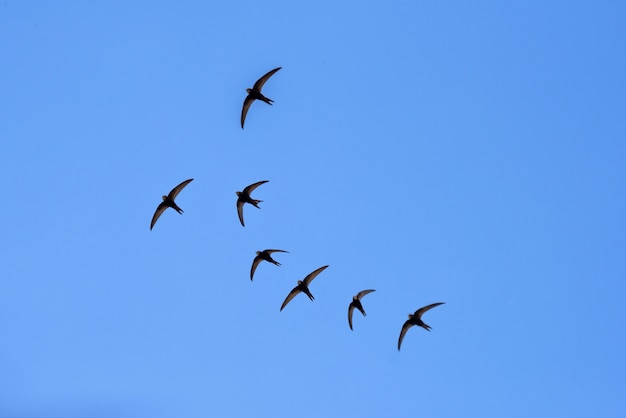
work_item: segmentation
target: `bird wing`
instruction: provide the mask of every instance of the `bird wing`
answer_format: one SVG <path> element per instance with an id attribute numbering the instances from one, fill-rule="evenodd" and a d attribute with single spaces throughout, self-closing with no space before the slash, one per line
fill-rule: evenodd
<path id="1" fill-rule="evenodd" d="M 245 193 L 249 195 L 258 187 L 263 184 L 268 182 L 270 180 L 263 180 L 265 181 L 260 181 L 256 183 L 252 184 L 248 186 L 243 189 L 243 193 Z"/>
<path id="2" fill-rule="evenodd" d="M 256 256 L 253 261 L 251 268 L 250 275 L 250 279 L 252 282 L 254 273 L 258 265 L 262 260 L 261 257 L 257 256 Z"/>
<path id="3" fill-rule="evenodd" d="M 303 279 L 303 284 L 308 287 L 309 285 L 313 280 L 318 275 L 329 266 L 327 265 L 322 267 L 321 267 L 314 271 L 308 275 Z"/>
<path id="4" fill-rule="evenodd" d="M 184 181 L 171 190 L 168 196 L 173 201 L 176 197 L 185 186 L 190 183 L 193 179 L 189 179 Z"/>
<path id="5" fill-rule="evenodd" d="M 298 294 L 301 292 L 301 291 L 298 286 L 295 286 L 287 296 L 281 306 L 280 311 L 282 311 L 285 306 Z"/>
<path id="6" fill-rule="evenodd" d="M 244 203 L 242 200 L 238 199 L 237 202 L 237 209 L 238 215 L 241 225 L 245 227 L 243 215 L 243 207 Z"/>
<path id="7" fill-rule="evenodd" d="M 369 290 L 364 290 L 359 292 L 356 296 L 359 300 L 364 296 L 370 293 L 376 291 L 373 289 L 367 289 Z"/>
<path id="8" fill-rule="evenodd" d="M 249 94 L 245 99 L 243 104 L 241 116 L 241 125 L 242 129 L 244 128 L 244 124 L 246 116 L 251 105 L 254 101 L 255 99 Z"/>
<path id="9" fill-rule="evenodd" d="M 161 215 L 167 208 L 168 206 L 163 202 L 161 202 L 158 206 L 154 214 L 151 222 L 150 229 L 152 231 L 153 227 Z"/>
<path id="10" fill-rule="evenodd" d="M 277 249 L 268 249 L 264 250 L 264 251 L 270 254 L 276 252 L 281 252 L 288 253 L 288 251 L 281 250 Z"/>
<path id="11" fill-rule="evenodd" d="M 253 89 L 258 91 L 259 92 L 260 92 L 263 86 L 268 79 L 275 73 L 283 67 L 279 67 L 270 71 L 264 75 L 256 81 L 253 87 Z"/>
<path id="12" fill-rule="evenodd" d="M 400 348 L 405 335 L 409 328 L 411 328 L 414 324 L 409 320 L 407 320 L 403 325 L 401 332 L 399 336 L 398 345 L 398 351 L 400 351 Z"/>
<path id="13" fill-rule="evenodd" d="M 348 313 L 348 318 L 350 329 L 353 330 L 352 320 L 353 312 L 353 311 L 355 307 L 353 302 L 351 302 L 349 306 Z"/>
<path id="14" fill-rule="evenodd" d="M 434 303 L 423 307 L 414 312 L 414 316 L 418 317 L 416 318 L 421 318 L 422 315 L 429 310 L 444 303 L 445 302 L 441 302 L 437 303 Z"/>

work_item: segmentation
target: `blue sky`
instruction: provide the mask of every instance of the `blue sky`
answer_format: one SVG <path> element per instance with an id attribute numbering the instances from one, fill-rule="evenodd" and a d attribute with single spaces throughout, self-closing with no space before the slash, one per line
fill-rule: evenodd
<path id="1" fill-rule="evenodd" d="M 256 416 L 289 417 L 347 416 L 372 417 L 617 417 L 626 415 L 626 339 L 624 333 L 626 278 L 626 139 L 626 3 L 615 1 L 587 2 L 329 2 L 97 2 L 0 1 L 0 155 L 5 203 L 0 207 L 3 249 L 0 261 L 0 417 L 62 418 Z M 263 87 L 275 106 L 254 102 L 242 131 L 239 119 L 245 92 L 265 71 L 283 66 Z M 149 223 L 162 195 L 186 178 L 195 178 L 177 198 L 184 215 L 167 210 L 150 232 Z M 423 316 L 433 332 L 412 328 L 397 352 L 397 337 L 408 313 L 439 300 L 446 303 Z M 262 208 L 245 207 L 246 228 L 237 222 L 235 191 L 260 180 L 270 180 L 254 192 Z M 299 279 L 326 263 L 330 265 L 310 286 L 315 302 L 300 294 L 280 313 L 280 304 Z M 248 276 L 254 253 L 267 247 L 290 251 L 276 256 L 282 267 L 261 263 L 251 283 Z M 355 313 L 353 332 L 345 318 L 352 295 L 368 287 L 378 290 L 362 299 L 368 317 Z"/>

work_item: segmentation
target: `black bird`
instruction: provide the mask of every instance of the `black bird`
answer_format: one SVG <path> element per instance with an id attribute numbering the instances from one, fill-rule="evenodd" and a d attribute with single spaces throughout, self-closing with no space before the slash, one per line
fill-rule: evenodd
<path id="1" fill-rule="evenodd" d="M 185 186 L 190 183 L 194 179 L 189 179 L 184 181 L 171 190 L 167 196 L 162 196 L 163 201 L 159 204 L 154 214 L 151 222 L 150 229 L 151 230 L 163 212 L 169 207 L 175 209 L 179 214 L 183 214 L 183 210 L 177 206 L 174 200 L 176 197 Z"/>
<path id="2" fill-rule="evenodd" d="M 277 252 L 281 252 L 288 253 L 287 251 L 275 249 L 267 249 L 262 251 L 256 251 L 256 255 L 254 259 L 251 268 L 250 275 L 250 279 L 252 282 L 254 273 L 259 263 L 264 260 L 269 262 L 275 265 L 280 266 L 281 264 L 273 259 L 271 256 L 272 253 Z"/>
<path id="3" fill-rule="evenodd" d="M 354 296 L 352 301 L 349 306 L 348 315 L 349 325 L 351 330 L 353 330 L 352 321 L 353 310 L 356 308 L 361 312 L 363 316 L 367 316 L 365 312 L 360 301 L 362 297 L 370 293 L 376 291 L 373 289 L 367 289 L 369 290 L 364 290 L 358 293 Z"/>
<path id="4" fill-rule="evenodd" d="M 405 335 L 409 328 L 415 325 L 419 326 L 429 331 L 432 328 L 421 320 L 422 315 L 429 310 L 444 303 L 445 302 L 440 302 L 431 304 L 416 310 L 414 314 L 408 314 L 408 320 L 406 320 L 402 327 L 398 342 L 398 350 L 400 351 L 401 344 Z"/>
<path id="5" fill-rule="evenodd" d="M 279 67 L 270 71 L 257 80 L 252 88 L 247 88 L 246 90 L 248 94 L 244 101 L 242 110 L 241 119 L 241 126 L 243 130 L 244 124 L 247 113 L 252 103 L 256 100 L 260 100 L 272 106 L 273 100 L 270 99 L 264 96 L 261 92 L 263 86 L 270 77 L 275 73 L 283 67 Z"/>
<path id="6" fill-rule="evenodd" d="M 251 199 L 250 195 L 257 187 L 263 184 L 268 182 L 268 180 L 264 180 L 250 185 L 244 188 L 241 192 L 237 191 L 236 194 L 238 196 L 237 203 L 237 208 L 238 216 L 242 226 L 244 226 L 243 211 L 243 207 L 244 203 L 248 203 L 258 208 L 259 208 L 258 203 L 262 202 L 261 200 Z"/>
<path id="7" fill-rule="evenodd" d="M 314 298 L 310 291 L 309 292 L 308 286 L 313 280 L 313 279 L 328 267 L 327 265 L 317 269 L 305 277 L 304 280 L 298 280 L 297 286 L 293 288 L 284 301 L 280 309 L 281 312 L 285 306 L 296 296 L 301 292 L 304 292 L 309 298 L 313 302 Z"/>

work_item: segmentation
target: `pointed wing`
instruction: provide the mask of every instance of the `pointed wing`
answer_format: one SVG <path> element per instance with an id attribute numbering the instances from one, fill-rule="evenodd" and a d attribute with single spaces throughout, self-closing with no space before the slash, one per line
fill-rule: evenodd
<path id="1" fill-rule="evenodd" d="M 438 302 L 440 303 L 434 303 L 421 308 L 416 311 L 415 310 L 414 316 L 418 317 L 416 318 L 421 318 L 422 315 L 429 310 L 437 306 L 444 304 L 443 302 Z"/>
<path id="2" fill-rule="evenodd" d="M 350 329 L 353 330 L 352 320 L 353 312 L 355 307 L 353 302 L 351 302 L 349 306 L 348 314 L 348 318 Z"/>
<path id="3" fill-rule="evenodd" d="M 243 207 L 244 203 L 242 200 L 238 199 L 237 202 L 237 209 L 238 215 L 241 225 L 245 227 L 244 223 L 243 212 Z"/>
<path id="4" fill-rule="evenodd" d="M 259 256 L 256 256 L 253 261 L 251 268 L 250 275 L 250 279 L 252 282 L 254 273 L 258 265 L 262 260 Z"/>
<path id="5" fill-rule="evenodd" d="M 288 251 L 281 250 L 275 249 L 267 249 L 263 251 L 268 252 L 266 253 L 271 254 L 275 252 L 281 252 L 288 253 Z"/>
<path id="6" fill-rule="evenodd" d="M 308 287 L 309 285 L 313 280 L 318 275 L 328 267 L 330 267 L 327 265 L 322 267 L 321 267 L 314 271 L 308 275 L 303 279 L 303 284 Z"/>
<path id="7" fill-rule="evenodd" d="M 369 290 L 364 290 L 359 292 L 356 296 L 359 300 L 364 296 L 370 293 L 376 291 L 373 289 L 367 289 Z"/>
<path id="8" fill-rule="evenodd" d="M 193 181 L 193 178 L 184 181 L 171 190 L 168 196 L 173 201 L 176 197 L 184 187 L 192 181 Z"/>
<path id="9" fill-rule="evenodd" d="M 248 186 L 243 189 L 243 193 L 247 193 L 249 195 L 258 187 L 263 184 L 269 182 L 268 180 L 263 180 L 265 181 L 260 181 L 256 183 L 252 184 Z"/>
<path id="10" fill-rule="evenodd" d="M 400 351 L 400 348 L 405 335 L 409 328 L 411 328 L 414 324 L 411 323 L 410 320 L 407 320 L 403 325 L 401 332 L 399 336 L 398 345 L 398 351 Z"/>
<path id="11" fill-rule="evenodd" d="M 283 67 L 279 67 L 270 71 L 257 80 L 253 87 L 253 89 L 258 91 L 259 92 L 260 92 L 263 86 L 270 77 L 275 73 Z"/>
<path id="12" fill-rule="evenodd" d="M 241 116 L 241 125 L 242 129 L 244 128 L 244 124 L 246 116 L 251 105 L 254 101 L 255 99 L 249 94 L 245 99 L 243 104 Z"/>
<path id="13" fill-rule="evenodd" d="M 167 208 L 168 206 L 163 202 L 161 202 L 158 206 L 154 214 L 151 222 L 150 229 L 152 231 L 153 227 L 161 215 Z"/>
<path id="14" fill-rule="evenodd" d="M 297 295 L 301 292 L 301 291 L 298 286 L 297 286 L 293 288 L 286 298 L 281 306 L 280 311 L 282 311 L 285 306 Z"/>

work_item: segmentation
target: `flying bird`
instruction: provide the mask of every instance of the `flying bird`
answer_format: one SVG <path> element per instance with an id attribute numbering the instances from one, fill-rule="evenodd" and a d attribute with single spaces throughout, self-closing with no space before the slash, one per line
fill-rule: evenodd
<path id="1" fill-rule="evenodd" d="M 251 199 L 250 195 L 257 187 L 263 184 L 268 182 L 268 180 L 264 180 L 250 185 L 244 188 L 241 192 L 237 191 L 236 194 L 238 196 L 237 203 L 237 209 L 238 215 L 241 225 L 245 227 L 244 223 L 243 214 L 243 207 L 244 203 L 248 203 L 258 208 L 259 208 L 258 203 L 262 202 L 261 200 Z"/>
<path id="2" fill-rule="evenodd" d="M 269 262 L 275 265 L 280 266 L 281 264 L 272 258 L 271 254 L 275 252 L 281 252 L 288 253 L 287 251 L 275 249 L 268 249 L 261 251 L 256 251 L 256 255 L 251 266 L 250 277 L 251 282 L 256 269 L 260 262 L 264 260 Z"/>
<path id="3" fill-rule="evenodd" d="M 246 90 L 248 94 L 244 101 L 242 110 L 241 119 L 241 126 L 243 130 L 244 124 L 247 113 L 250 107 L 255 100 L 260 100 L 272 106 L 273 100 L 270 99 L 264 96 L 261 92 L 263 86 L 270 77 L 275 73 L 283 67 L 279 67 L 270 71 L 258 79 L 252 88 L 247 88 Z"/>
<path id="4" fill-rule="evenodd" d="M 313 302 L 314 298 L 308 288 L 309 284 L 313 281 L 313 279 L 328 267 L 327 265 L 317 269 L 305 277 L 304 280 L 298 280 L 297 286 L 292 289 L 284 301 L 280 309 L 281 312 L 285 306 L 296 296 L 301 292 L 304 292 L 309 298 Z"/>
<path id="5" fill-rule="evenodd" d="M 350 329 L 353 330 L 352 321 L 353 310 L 356 308 L 361 312 L 363 316 L 367 316 L 365 312 L 360 301 L 362 297 L 370 293 L 376 291 L 373 289 L 367 289 L 369 290 L 364 290 L 358 293 L 354 296 L 352 301 L 349 306 L 348 314 L 348 318 Z"/>
<path id="6" fill-rule="evenodd" d="M 189 179 L 184 181 L 171 190 L 167 196 L 162 196 L 163 201 L 159 204 L 154 214 L 151 222 L 150 229 L 151 230 L 163 212 L 169 207 L 175 209 L 179 214 L 183 214 L 183 210 L 179 207 L 177 205 L 174 200 L 176 197 L 185 186 L 190 183 L 194 179 Z"/>
<path id="7" fill-rule="evenodd" d="M 398 350 L 400 351 L 401 344 L 405 335 L 409 328 L 415 325 L 419 326 L 429 331 L 432 328 L 421 320 L 422 315 L 429 310 L 437 306 L 444 304 L 444 302 L 440 302 L 431 304 L 416 310 L 414 314 L 409 314 L 407 319 L 403 325 L 399 338 L 398 343 Z"/>

